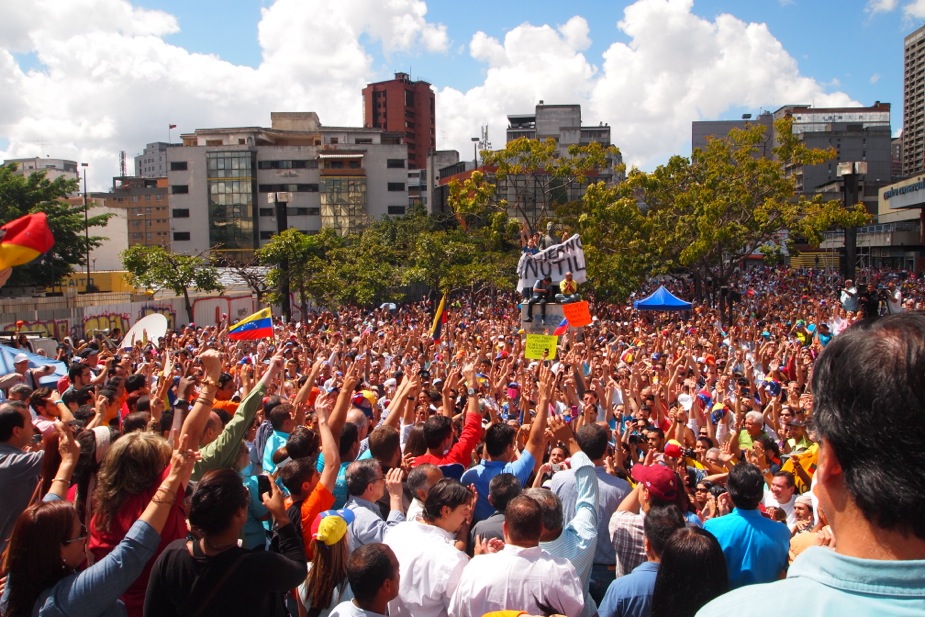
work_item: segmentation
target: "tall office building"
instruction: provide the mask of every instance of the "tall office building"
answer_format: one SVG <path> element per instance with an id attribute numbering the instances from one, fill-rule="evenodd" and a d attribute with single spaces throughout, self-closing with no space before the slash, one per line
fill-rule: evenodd
<path id="1" fill-rule="evenodd" d="M 342 234 L 357 232 L 370 221 L 406 213 L 408 202 L 407 150 L 398 134 L 367 128 L 322 126 L 316 112 L 271 112 L 271 127 L 243 127 L 198 129 L 182 136 L 182 146 L 167 149 L 171 247 L 176 253 L 195 254 L 216 250 L 245 259 L 277 233 L 276 202 L 286 202 L 289 226 L 311 234 L 328 227 Z"/>
<path id="2" fill-rule="evenodd" d="M 429 83 L 421 80 L 412 81 L 407 73 L 395 73 L 395 79 L 367 85 L 362 91 L 364 112 L 364 126 L 402 134 L 404 143 L 408 146 L 408 169 L 426 169 L 428 155 L 435 150 L 436 141 L 435 102 L 435 95 Z"/>
<path id="3" fill-rule="evenodd" d="M 904 105 L 902 157 L 902 174 L 907 177 L 925 171 L 925 25 L 904 38 Z"/>
<path id="4" fill-rule="evenodd" d="M 165 177 L 167 174 L 167 149 L 173 145 L 179 145 L 162 142 L 153 142 L 146 145 L 143 153 L 134 157 L 135 172 L 134 176 L 141 177 L 154 178 Z"/>

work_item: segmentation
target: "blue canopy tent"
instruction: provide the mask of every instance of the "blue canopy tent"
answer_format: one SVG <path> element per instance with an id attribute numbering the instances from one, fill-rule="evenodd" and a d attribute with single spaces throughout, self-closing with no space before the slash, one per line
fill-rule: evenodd
<path id="1" fill-rule="evenodd" d="M 53 360 L 45 356 L 18 349 L 4 345 L 0 345 L 0 375 L 11 373 L 15 370 L 13 361 L 16 355 L 22 353 L 28 357 L 29 361 L 29 368 L 33 369 L 37 369 L 45 365 L 50 365 L 55 368 L 55 372 L 40 379 L 42 385 L 54 387 L 60 378 L 67 375 L 67 367 L 65 363 Z"/>
<path id="2" fill-rule="evenodd" d="M 669 292 L 664 286 L 660 286 L 655 292 L 646 298 L 634 302 L 633 307 L 638 310 L 673 311 L 684 311 L 692 309 L 692 304 L 678 298 Z"/>

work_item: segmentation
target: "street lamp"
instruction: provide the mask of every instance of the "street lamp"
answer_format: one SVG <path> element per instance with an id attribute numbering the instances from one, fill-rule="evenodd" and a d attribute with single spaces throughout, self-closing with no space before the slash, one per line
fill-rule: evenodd
<path id="1" fill-rule="evenodd" d="M 847 209 L 858 203 L 858 176 L 867 174 L 867 162 L 838 162 L 837 167 L 837 176 L 843 178 L 844 206 Z M 844 253 L 845 261 L 843 267 L 843 278 L 854 280 L 857 262 L 857 227 L 851 226 L 844 229 Z"/>
<path id="2" fill-rule="evenodd" d="M 89 231 L 88 206 L 87 179 L 87 173 L 88 163 L 81 163 L 81 167 L 85 168 L 83 174 L 83 200 L 85 223 L 86 275 L 86 286 L 85 293 L 89 294 L 96 289 L 91 282 L 91 267 L 90 254 Z"/>
<path id="3" fill-rule="evenodd" d="M 288 227 L 288 216 L 287 207 L 288 203 L 291 199 L 291 193 L 287 192 L 274 192 L 268 194 L 268 202 L 271 198 L 275 208 L 275 213 L 277 225 L 277 233 L 282 234 Z M 288 258 L 283 258 L 281 265 L 280 287 L 281 303 L 281 309 L 285 323 L 291 323 L 290 283 L 289 278 L 289 267 Z"/>

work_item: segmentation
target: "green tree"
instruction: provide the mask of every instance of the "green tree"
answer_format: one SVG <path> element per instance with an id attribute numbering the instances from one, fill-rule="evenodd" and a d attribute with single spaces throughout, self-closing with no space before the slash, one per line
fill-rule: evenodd
<path id="1" fill-rule="evenodd" d="M 256 254 L 259 263 L 270 268 L 266 276 L 268 301 L 272 303 L 281 303 L 279 289 L 283 277 L 288 277 L 290 289 L 298 294 L 302 313 L 306 314 L 309 298 L 321 303 L 327 303 L 333 287 L 330 280 L 331 272 L 331 263 L 336 249 L 345 246 L 347 240 L 339 235 L 332 229 L 323 229 L 317 234 L 309 235 L 295 228 L 288 228 L 283 232 L 274 236 L 268 243 L 259 249 Z"/>
<path id="2" fill-rule="evenodd" d="M 170 290 L 178 296 L 183 296 L 189 322 L 194 321 L 190 290 L 194 289 L 203 292 L 220 292 L 224 289 L 219 280 L 219 274 L 216 268 L 200 256 L 183 255 L 169 252 L 162 246 L 150 246 L 134 245 L 121 253 L 122 262 L 129 275 L 129 282 L 136 287 L 149 289 L 155 294 L 164 289 Z"/>
<path id="3" fill-rule="evenodd" d="M 618 160 L 619 150 L 612 146 L 606 147 L 596 142 L 585 145 L 570 145 L 565 156 L 560 155 L 558 143 L 552 139 L 544 140 L 517 138 L 498 151 L 482 151 L 484 166 L 490 173 L 474 172 L 466 183 L 458 183 L 454 194 L 452 206 L 457 215 L 471 223 L 499 212 L 512 215 L 525 222 L 530 234 L 552 217 L 557 207 L 580 198 L 586 185 L 602 172 L 619 173 L 623 165 L 615 166 L 613 161 Z"/>
<path id="4" fill-rule="evenodd" d="M 834 154 L 830 151 L 810 149 L 792 133 L 791 120 L 783 119 L 774 124 L 778 143 L 773 149 L 774 159 L 760 156 L 767 138 L 761 125 L 732 131 L 727 138 L 711 140 L 705 150 L 696 150 L 690 158 L 676 156 L 649 174 L 634 169 L 619 188 L 589 190 L 581 204 L 567 212 L 582 234 L 590 266 L 597 269 L 596 276 L 623 279 L 619 285 L 608 281 L 594 281 L 612 288 L 625 287 L 627 281 L 637 284 L 644 276 L 663 273 L 690 274 L 701 291 L 705 281 L 712 281 L 714 292 L 724 285 L 742 260 L 759 250 L 778 251 L 782 245 L 792 249 L 792 237 L 799 237 L 817 245 L 826 229 L 864 224 L 869 217 L 861 204 L 846 210 L 839 201 L 824 201 L 822 196 L 797 194 L 787 169 L 824 162 Z M 601 271 L 601 259 L 611 272 Z"/>
<path id="5" fill-rule="evenodd" d="M 75 266 L 85 266 L 88 250 L 99 246 L 104 238 L 94 235 L 87 239 L 85 231 L 89 228 L 105 227 L 111 215 L 100 215 L 90 216 L 85 223 L 85 208 L 83 202 L 72 204 L 63 200 L 78 191 L 78 181 L 61 177 L 49 181 L 44 170 L 27 176 L 17 175 L 15 165 L 0 166 L 0 225 L 30 213 L 44 212 L 55 240 L 55 246 L 42 257 L 28 264 L 15 268 L 7 286 L 38 286 L 51 287 L 61 284 L 65 278 L 75 270 Z"/>

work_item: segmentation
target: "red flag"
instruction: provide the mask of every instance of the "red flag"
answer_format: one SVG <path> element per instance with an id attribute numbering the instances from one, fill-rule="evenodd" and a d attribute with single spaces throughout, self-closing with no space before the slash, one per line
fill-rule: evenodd
<path id="1" fill-rule="evenodd" d="M 177 125 L 175 124 L 169 124 L 169 129 L 173 129 L 177 128 Z"/>
<path id="2" fill-rule="evenodd" d="M 54 244 L 54 239 L 51 231 L 48 226 L 46 214 L 41 212 L 24 216 L 7 223 L 0 228 L 0 269 L 21 265 L 29 262 L 51 249 Z"/>

